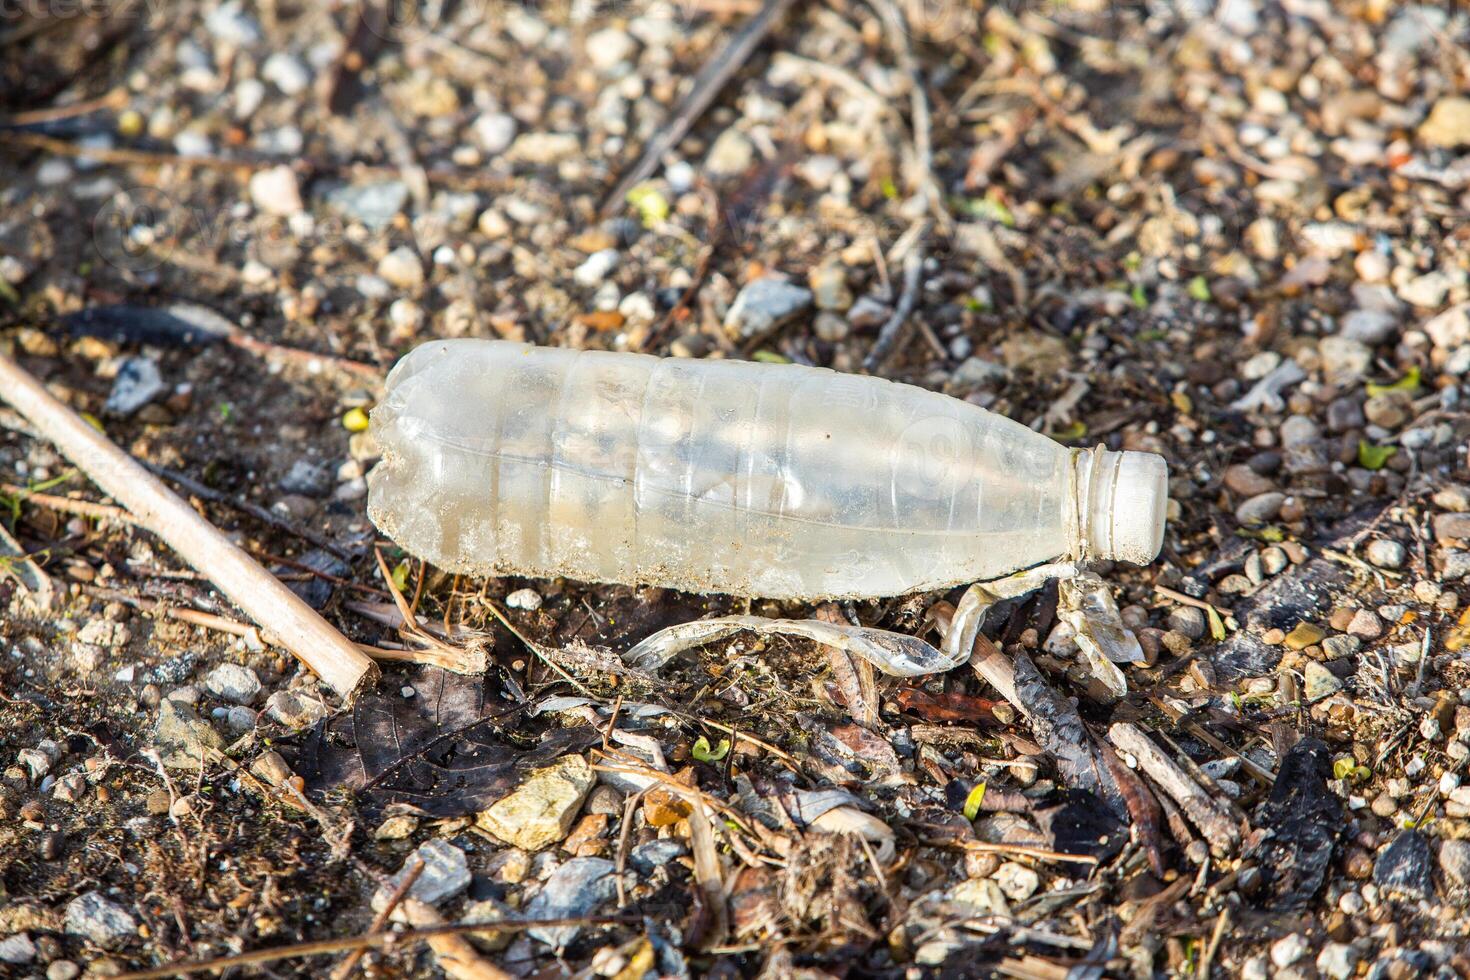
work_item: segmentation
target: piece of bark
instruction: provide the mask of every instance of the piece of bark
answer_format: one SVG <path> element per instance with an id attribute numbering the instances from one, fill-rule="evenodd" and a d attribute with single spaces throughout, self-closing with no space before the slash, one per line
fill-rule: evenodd
<path id="1" fill-rule="evenodd" d="M 1225 857 L 1237 849 L 1241 840 L 1239 827 L 1231 818 L 1227 809 L 1213 798 L 1136 726 L 1130 723 L 1121 722 L 1111 725 L 1107 738 L 1116 747 L 1136 759 L 1138 767 L 1179 804 L 1187 817 L 1200 829 L 1215 857 Z"/>

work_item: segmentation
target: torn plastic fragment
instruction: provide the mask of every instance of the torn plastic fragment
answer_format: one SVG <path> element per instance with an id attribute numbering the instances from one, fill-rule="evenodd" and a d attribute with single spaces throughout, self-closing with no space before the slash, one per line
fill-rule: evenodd
<path id="1" fill-rule="evenodd" d="M 963 660 L 952 660 L 920 638 L 874 628 L 830 623 L 818 620 L 769 619 L 753 616 L 728 616 L 673 625 L 646 638 L 624 654 L 625 661 L 640 669 L 655 671 L 683 651 L 707 644 L 744 630 L 766 635 L 791 635 L 836 647 L 867 660 L 886 673 L 898 676 L 918 676 L 948 670 Z"/>
<path id="2" fill-rule="evenodd" d="M 984 624 L 986 613 L 996 602 L 1020 596 L 1040 588 L 1050 579 L 1065 581 L 1081 573 L 1076 563 L 1052 563 L 1042 565 L 994 580 L 974 584 L 963 595 L 951 619 L 950 627 L 944 638 L 942 645 L 944 656 L 952 665 L 968 660 L 976 638 Z"/>
<path id="3" fill-rule="evenodd" d="M 1094 574 L 1081 574 L 1060 584 L 1058 617 L 1073 627 L 1077 644 L 1092 674 L 1116 697 L 1123 697 L 1128 691 L 1126 678 L 1116 664 L 1139 663 L 1145 660 L 1140 644 L 1133 633 L 1124 626 L 1116 604 L 1107 585 Z"/>

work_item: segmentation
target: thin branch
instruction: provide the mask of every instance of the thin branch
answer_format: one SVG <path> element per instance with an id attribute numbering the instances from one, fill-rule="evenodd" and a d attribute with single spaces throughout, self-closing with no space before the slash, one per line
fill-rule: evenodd
<path id="1" fill-rule="evenodd" d="M 376 666 L 337 630 L 136 461 L 55 397 L 37 380 L 8 357 L 0 356 L 0 394 L 99 487 L 126 507 L 142 525 L 166 542 L 195 569 L 204 571 L 217 586 L 259 624 L 264 625 L 281 638 L 282 644 L 314 671 L 340 696 L 349 697 L 378 674 Z"/>
<path id="2" fill-rule="evenodd" d="M 663 155 L 679 143 L 708 108 L 730 80 L 748 60 L 780 19 L 793 4 L 793 0 L 766 0 L 765 4 L 704 67 L 696 78 L 688 94 L 667 122 L 649 142 L 633 165 L 599 206 L 599 213 L 605 217 L 621 206 L 629 190 L 653 174 L 660 165 Z"/>

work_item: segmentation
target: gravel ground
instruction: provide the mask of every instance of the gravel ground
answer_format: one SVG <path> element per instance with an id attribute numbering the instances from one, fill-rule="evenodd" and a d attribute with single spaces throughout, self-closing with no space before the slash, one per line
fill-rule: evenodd
<path id="1" fill-rule="evenodd" d="M 1469 605 L 1470 436 L 1470 13 L 1455 3 L 1070 0 L 796 4 L 648 178 L 622 199 L 604 200 L 720 48 L 760 6 L 753 0 L 528 4 L 478 1 L 389 17 L 379 5 L 27 5 L 0 18 L 0 344 L 359 642 L 410 647 L 372 549 L 381 543 L 390 578 L 425 613 L 426 645 L 489 655 L 481 679 L 394 665 L 374 695 L 346 708 L 161 544 L 111 510 L 80 512 L 66 500 L 105 501 L 18 418 L 0 409 L 0 524 L 55 586 L 53 609 L 38 611 L 13 554 L 1 567 L 0 639 L 0 973 L 63 980 L 364 934 L 415 853 L 425 868 L 393 914 L 415 923 L 522 917 L 578 921 L 476 934 L 477 953 L 513 975 L 1418 977 L 1470 975 Z M 364 428 L 384 370 L 419 341 L 495 336 L 573 347 L 795 362 L 901 378 L 1003 413 L 1070 445 L 1161 452 L 1170 463 L 1170 527 L 1154 566 L 1100 568 L 1142 653 L 1120 698 L 1095 682 L 1050 589 L 993 616 L 993 642 L 1033 670 L 1050 699 L 1009 706 L 968 667 L 914 682 L 881 677 L 810 641 L 740 636 L 687 656 L 654 680 L 612 657 L 659 627 L 747 607 L 731 599 L 556 581 L 462 580 L 406 560 L 366 520 L 364 475 L 378 454 Z M 933 639 L 959 592 L 817 609 L 755 601 L 756 615 L 844 618 Z M 1082 792 L 1044 748 L 1063 712 L 1094 745 L 1112 792 Z M 436 975 L 446 953 L 412 942 L 366 956 L 364 973 Z M 1175 794 L 1146 763 L 1150 744 L 1201 795 Z M 269 975 L 319 975 L 328 959 L 273 959 Z"/>

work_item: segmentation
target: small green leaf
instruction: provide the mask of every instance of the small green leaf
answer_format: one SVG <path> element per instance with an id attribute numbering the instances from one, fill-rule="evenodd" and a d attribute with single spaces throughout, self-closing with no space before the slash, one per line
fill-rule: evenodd
<path id="1" fill-rule="evenodd" d="M 720 739 L 718 746 L 712 749 L 708 739 L 701 734 L 694 742 L 691 749 L 691 753 L 696 760 L 708 763 L 716 763 L 724 759 L 729 753 L 731 744 L 729 739 Z"/>
<path id="2" fill-rule="evenodd" d="M 880 182 L 880 188 L 881 192 L 886 199 L 893 200 L 899 198 L 899 191 L 896 184 L 891 177 L 883 177 Z"/>
<path id="3" fill-rule="evenodd" d="M 1418 391 L 1421 386 L 1421 374 L 1418 366 L 1409 368 L 1403 377 L 1388 385 L 1369 383 L 1366 387 L 1367 394 L 1371 397 L 1394 392 L 1406 392 L 1411 394 Z"/>
<path id="4" fill-rule="evenodd" d="M 987 783 L 981 780 L 969 793 L 963 807 L 963 814 L 967 820 L 974 821 L 978 815 L 986 793 Z"/>
<path id="5" fill-rule="evenodd" d="M 1201 302 L 1209 302 L 1212 298 L 1212 294 L 1206 279 L 1202 276 L 1195 276 L 1189 283 L 1187 289 L 1190 296 L 1194 299 Z"/>
<path id="6" fill-rule="evenodd" d="M 751 356 L 753 360 L 764 363 L 775 364 L 791 364 L 790 359 L 776 352 L 763 348 L 755 351 Z"/>
<path id="7" fill-rule="evenodd" d="M 391 577 L 395 588 L 400 592 L 406 591 L 410 569 L 408 560 L 405 560 L 398 563 L 393 570 Z"/>
<path id="8" fill-rule="evenodd" d="M 1361 439 L 1358 444 L 1358 464 L 1367 470 L 1374 471 L 1382 469 L 1389 459 L 1397 453 L 1397 447 L 1391 446 L 1377 446 Z"/>
<path id="9" fill-rule="evenodd" d="M 1211 605 L 1207 605 L 1205 609 L 1212 638 L 1217 642 L 1222 641 L 1226 638 L 1227 633 L 1225 625 L 1217 610 Z"/>
<path id="10" fill-rule="evenodd" d="M 12 306 L 20 306 L 20 296 L 13 286 L 4 278 L 0 278 L 0 297 Z"/>
<path id="11" fill-rule="evenodd" d="M 1007 227 L 1014 227 L 1016 223 L 1014 213 L 1004 202 L 993 187 L 983 198 L 971 200 L 966 209 L 971 216 L 978 218 L 995 222 Z"/>
<path id="12" fill-rule="evenodd" d="M 640 184 L 631 189 L 626 196 L 627 202 L 638 211 L 642 225 L 646 228 L 651 228 L 661 223 L 669 217 L 671 210 L 668 200 L 656 187 L 646 184 Z"/>
<path id="13" fill-rule="evenodd" d="M 1148 306 L 1148 300 L 1144 287 L 1140 284 L 1134 284 L 1130 292 L 1131 300 L 1138 309 L 1146 309 Z"/>
<path id="14" fill-rule="evenodd" d="M 1352 772 L 1356 765 L 1356 761 L 1350 756 L 1343 756 L 1333 761 L 1333 778 L 1339 780 L 1346 779 Z"/>
<path id="15" fill-rule="evenodd" d="M 228 422 L 234 414 L 234 408 L 232 404 L 228 402 L 220 402 L 217 406 L 217 410 L 219 414 L 221 421 Z"/>
<path id="16" fill-rule="evenodd" d="M 1053 437 L 1056 441 L 1063 442 L 1077 441 L 1086 437 L 1088 430 L 1086 423 L 1080 420 L 1076 420 L 1066 427 L 1053 433 Z"/>

